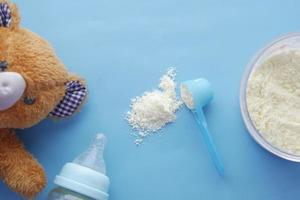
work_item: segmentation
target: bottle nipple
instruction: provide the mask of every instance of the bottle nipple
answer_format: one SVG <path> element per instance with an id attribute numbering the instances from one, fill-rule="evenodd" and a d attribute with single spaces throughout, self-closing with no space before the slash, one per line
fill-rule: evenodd
<path id="1" fill-rule="evenodd" d="M 103 154 L 107 139 L 106 138 L 104 134 L 97 134 L 95 138 L 91 143 L 88 149 L 79 155 L 79 156 L 72 162 L 77 164 L 94 170 L 101 173 L 106 174 L 106 167 L 105 162 L 103 156 Z"/>

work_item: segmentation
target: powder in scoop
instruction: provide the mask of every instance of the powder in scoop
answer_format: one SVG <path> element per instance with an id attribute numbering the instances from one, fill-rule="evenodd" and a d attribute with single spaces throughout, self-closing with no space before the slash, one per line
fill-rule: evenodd
<path id="1" fill-rule="evenodd" d="M 181 85 L 181 98 L 186 105 L 189 109 L 194 109 L 194 101 L 192 95 L 186 86 L 187 85 Z"/>
<path id="2" fill-rule="evenodd" d="M 248 82 L 247 91 L 247 105 L 250 116 L 255 126 L 266 140 L 274 146 L 286 152 L 300 156 L 300 51 L 294 50 L 290 50 L 282 52 L 271 57 L 263 63 L 252 73 Z"/>
<path id="3" fill-rule="evenodd" d="M 176 91 L 176 87 L 175 78 L 176 74 L 174 68 L 170 68 L 165 75 L 162 76 L 160 80 L 159 89 L 151 91 L 146 92 L 141 96 L 136 97 L 131 100 L 132 102 L 130 108 L 132 109 L 127 114 L 126 118 L 128 122 L 134 129 L 138 131 L 137 136 L 135 143 L 138 144 L 142 143 L 144 138 L 150 134 L 158 131 L 168 123 L 173 122 L 176 118 L 175 111 L 181 106 L 182 102 L 177 100 Z"/>

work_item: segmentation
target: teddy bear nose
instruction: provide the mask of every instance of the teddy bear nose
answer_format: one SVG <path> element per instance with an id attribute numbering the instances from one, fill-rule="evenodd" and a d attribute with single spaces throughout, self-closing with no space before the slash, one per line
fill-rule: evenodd
<path id="1" fill-rule="evenodd" d="M 0 75 L 0 111 L 6 110 L 7 109 L 13 106 L 22 96 L 24 92 L 26 87 L 26 83 L 24 79 L 19 73 L 13 72 L 1 72 Z"/>

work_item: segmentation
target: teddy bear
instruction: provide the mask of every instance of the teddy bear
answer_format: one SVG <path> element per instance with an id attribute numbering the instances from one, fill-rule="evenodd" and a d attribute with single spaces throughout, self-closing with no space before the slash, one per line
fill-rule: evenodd
<path id="1" fill-rule="evenodd" d="M 36 34 L 27 29 L 20 27 L 20 16 L 16 5 L 8 0 L 0 0 L 0 178 L 7 184 L 9 188 L 18 193 L 26 199 L 33 199 L 45 186 L 47 181 L 43 168 L 33 156 L 27 151 L 18 138 L 15 133 L 15 129 L 23 129 L 31 127 L 48 117 L 58 119 L 69 117 L 75 113 L 81 106 L 85 100 L 87 95 L 87 89 L 84 81 L 75 75 L 69 73 L 48 42 Z"/>

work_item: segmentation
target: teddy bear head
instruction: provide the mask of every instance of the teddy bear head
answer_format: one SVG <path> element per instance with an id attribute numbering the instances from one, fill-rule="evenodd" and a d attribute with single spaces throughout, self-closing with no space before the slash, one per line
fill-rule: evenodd
<path id="1" fill-rule="evenodd" d="M 87 92 L 84 82 L 76 76 L 70 74 L 56 55 L 49 43 L 36 34 L 26 29 L 20 27 L 20 17 L 16 6 L 7 0 L 0 0 L 0 128 L 24 128 L 31 127 L 47 117 L 64 118 L 72 115 L 78 109 L 85 99 Z"/>

